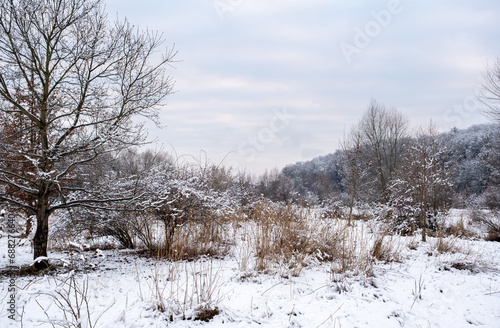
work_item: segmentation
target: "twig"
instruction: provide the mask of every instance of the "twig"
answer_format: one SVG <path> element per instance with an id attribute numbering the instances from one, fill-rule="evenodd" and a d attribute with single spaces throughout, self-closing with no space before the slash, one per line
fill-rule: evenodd
<path id="1" fill-rule="evenodd" d="M 488 296 L 496 294 L 500 294 L 500 291 L 496 292 L 495 292 L 484 294 Z"/>
<path id="2" fill-rule="evenodd" d="M 315 328 L 318 328 L 325 324 L 328 320 L 332 319 L 333 316 L 343 307 L 344 303 L 340 306 L 340 307 L 336 309 L 338 310 L 336 310 L 324 321 L 319 325 Z"/>
<path id="3" fill-rule="evenodd" d="M 262 296 L 269 291 L 274 288 L 278 286 L 284 284 L 281 282 L 271 287 L 264 291 L 261 295 Z"/>

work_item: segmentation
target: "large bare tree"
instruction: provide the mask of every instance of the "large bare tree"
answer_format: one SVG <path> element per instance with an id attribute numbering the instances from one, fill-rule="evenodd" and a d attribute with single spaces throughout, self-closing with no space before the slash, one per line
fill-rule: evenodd
<path id="1" fill-rule="evenodd" d="M 341 141 L 341 148 L 345 157 L 342 167 L 346 188 L 349 192 L 349 211 L 348 224 L 351 225 L 353 214 L 353 209 L 357 196 L 359 188 L 363 184 L 371 164 L 370 159 L 363 157 L 363 153 L 365 145 L 363 145 L 363 139 L 360 130 L 356 128 L 352 128 L 348 135 Z"/>
<path id="2" fill-rule="evenodd" d="M 404 115 L 394 109 L 387 109 L 384 105 L 372 100 L 358 127 L 361 140 L 360 144 L 364 145 L 365 154 L 372 164 L 372 168 L 376 177 L 374 181 L 375 192 L 379 195 L 378 199 L 384 202 L 388 202 L 390 197 L 389 184 L 393 177 L 403 157 L 404 146 L 404 142 L 407 136 L 407 132 L 408 122 Z"/>
<path id="3" fill-rule="evenodd" d="M 487 67 L 483 74 L 483 82 L 479 97 L 482 103 L 486 105 L 486 107 L 483 111 L 484 114 L 489 117 L 495 121 L 500 123 L 500 57 L 498 57 L 495 63 Z"/>
<path id="4" fill-rule="evenodd" d="M 112 154 L 130 146 L 146 142 L 143 126 L 134 122 L 134 117 L 143 116 L 158 122 L 158 110 L 166 97 L 172 90 L 173 82 L 166 72 L 175 55 L 172 49 L 159 52 L 164 40 L 158 33 L 142 32 L 125 21 L 109 22 L 101 0 L 0 0 L 0 200 L 22 209 L 36 216 L 37 228 L 33 241 L 35 258 L 46 257 L 50 215 L 59 210 L 79 206 L 100 207 L 125 197 L 118 192 L 114 197 L 112 192 L 105 198 L 99 197 L 78 173 L 80 167 L 92 164 L 106 154 Z M 48 265 L 48 261 L 38 261 L 38 268 Z"/>

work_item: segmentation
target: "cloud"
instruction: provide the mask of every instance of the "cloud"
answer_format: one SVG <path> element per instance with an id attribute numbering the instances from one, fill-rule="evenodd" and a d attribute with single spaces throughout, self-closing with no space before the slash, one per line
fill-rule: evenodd
<path id="1" fill-rule="evenodd" d="M 485 63 L 499 55 L 498 40 L 500 5 L 497 1 L 399 1 L 400 10 L 370 38 L 369 44 L 353 55 L 349 64 L 339 45 L 343 43 L 354 44 L 357 33 L 377 23 L 376 14 L 388 9 L 392 0 L 362 1 L 319 0 L 309 1 L 220 0 L 212 1 L 108 0 L 108 10 L 128 17 L 131 23 L 164 32 L 168 45 L 176 44 L 180 61 L 170 73 L 177 81 L 175 94 L 170 97 L 161 117 L 168 128 L 152 132 L 163 143 L 171 142 L 181 153 L 198 153 L 202 148 L 214 159 L 220 160 L 228 154 L 235 165 L 256 172 L 335 151 L 343 132 L 358 122 L 372 97 L 405 113 L 414 125 L 427 124 L 431 118 L 439 127 L 450 128 L 455 124 L 462 128 L 485 119 L 472 109 L 457 111 L 475 93 Z M 289 125 L 254 153 L 245 143 L 269 127 L 274 111 L 286 107 L 294 116 Z M 214 6 L 217 2 L 227 4 L 231 7 L 221 18 Z"/>

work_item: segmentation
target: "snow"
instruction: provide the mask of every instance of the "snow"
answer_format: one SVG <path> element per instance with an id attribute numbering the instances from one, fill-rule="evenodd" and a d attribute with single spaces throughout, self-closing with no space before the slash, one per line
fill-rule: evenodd
<path id="1" fill-rule="evenodd" d="M 134 252 L 125 250 L 106 250 L 70 252 L 51 252 L 50 261 L 60 260 L 73 265 L 75 269 L 39 277 L 32 276 L 15 278 L 18 315 L 15 322 L 8 318 L 8 275 L 1 276 L 0 299 L 0 327 L 22 327 L 35 327 L 52 327 L 50 320 L 56 327 L 72 322 L 70 316 L 66 318 L 57 303 L 73 281 L 88 302 L 88 312 L 84 301 L 82 307 L 83 327 L 90 327 L 86 319 L 89 312 L 93 327 L 253 327 L 455 327 L 500 327 L 500 243 L 477 240 L 447 239 L 454 251 L 443 253 L 437 251 L 438 239 L 430 238 L 427 243 L 419 242 L 416 237 L 397 237 L 401 247 L 401 262 L 375 263 L 372 274 L 333 274 L 329 263 L 317 263 L 304 268 L 298 276 L 258 273 L 251 270 L 240 271 L 241 255 L 246 250 L 234 250 L 232 255 L 222 259 L 201 259 L 194 261 L 173 262 L 143 257 Z M 209 322 L 186 320 L 202 306 L 220 309 L 220 313 Z M 16 248 L 16 265 L 33 263 L 31 249 L 24 243 Z M 4 270 L 8 264 L 6 236 L 0 238 L 0 270 Z M 168 307 L 163 313 L 157 309 L 161 302 Z"/>
<path id="2" fill-rule="evenodd" d="M 38 257 L 32 261 L 31 265 L 32 263 L 32 265 L 39 262 L 46 261 L 50 260 L 50 258 L 45 256 L 41 256 L 39 257 Z"/>

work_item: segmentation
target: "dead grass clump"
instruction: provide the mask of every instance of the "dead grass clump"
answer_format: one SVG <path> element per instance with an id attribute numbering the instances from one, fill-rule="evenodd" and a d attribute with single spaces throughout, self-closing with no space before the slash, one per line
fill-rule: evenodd
<path id="1" fill-rule="evenodd" d="M 458 244 L 459 239 L 455 237 L 448 237 L 446 238 L 442 236 L 435 238 L 432 242 L 431 240 L 430 246 L 431 250 L 441 254 L 445 253 L 449 253 L 454 254 L 460 252 L 460 248 Z"/>
<path id="2" fill-rule="evenodd" d="M 410 238 L 407 241 L 406 245 L 408 249 L 413 250 L 417 250 L 420 244 L 420 237 L 414 236 Z"/>
<path id="3" fill-rule="evenodd" d="M 455 262 L 451 264 L 451 267 L 455 269 L 465 271 L 469 271 L 473 273 L 478 272 L 478 269 L 476 264 L 474 263 L 456 262 Z"/>
<path id="4" fill-rule="evenodd" d="M 193 260 L 205 256 L 213 258 L 221 258 L 229 254 L 232 243 L 230 234 L 228 232 L 228 227 L 215 220 L 209 220 L 197 222 L 188 222 L 181 226 L 177 227 L 173 242 L 168 251 L 164 248 L 161 248 L 158 253 L 160 257 L 164 257 L 173 260 Z"/>
<path id="5" fill-rule="evenodd" d="M 345 220 L 333 220 L 332 221 L 322 222 L 316 222 L 314 225 L 315 229 L 313 237 L 314 247 L 314 254 L 320 262 L 326 262 L 333 261 L 340 258 L 345 254 L 348 253 L 343 250 L 346 245 L 345 240 L 348 236 L 348 230 L 350 228 Z"/>
<path id="6" fill-rule="evenodd" d="M 303 269 L 313 263 L 327 262 L 332 263 L 332 274 L 345 274 L 343 273 L 370 275 L 372 271 L 374 259 L 388 261 L 399 260 L 400 248 L 393 239 L 385 236 L 376 240 L 374 246 L 370 236 L 365 229 L 366 223 L 362 222 L 349 225 L 346 220 L 338 219 L 326 219 L 321 211 L 317 213 L 297 206 L 274 203 L 267 201 L 260 201 L 253 209 L 252 222 L 247 225 L 253 233 L 251 240 L 245 239 L 243 246 L 248 246 L 241 261 L 243 268 L 248 269 L 248 262 L 249 254 L 254 255 L 255 259 L 254 271 L 268 273 L 278 273 L 285 277 L 300 275 Z M 254 252 L 248 252 L 251 247 Z"/>
<path id="7" fill-rule="evenodd" d="M 196 311 L 197 313 L 194 319 L 195 321 L 199 321 L 208 322 L 221 313 L 218 307 L 214 307 L 216 308 L 210 308 L 204 309 L 206 308 L 199 309 Z"/>
<path id="8" fill-rule="evenodd" d="M 441 265 L 440 270 L 448 271 L 455 270 L 463 271 L 467 271 L 473 274 L 478 274 L 478 273 L 497 269 L 492 269 L 491 264 L 477 258 L 461 258 L 463 259 L 458 259 L 451 261 L 446 262 Z"/>
<path id="9" fill-rule="evenodd" d="M 365 233 L 364 228 L 361 224 L 361 227 L 347 227 L 343 232 L 341 243 L 334 259 L 332 267 L 334 272 L 343 274 L 347 273 L 355 275 L 371 275 L 373 270 L 373 261 L 370 252 L 370 242 L 369 238 Z"/>
<path id="10" fill-rule="evenodd" d="M 333 291 L 340 294 L 345 293 L 352 291 L 352 286 L 348 276 L 346 273 L 338 273 L 337 270 L 333 269 L 331 270 L 330 271 L 330 280 L 333 285 L 330 287 L 334 290 Z"/>
<path id="11" fill-rule="evenodd" d="M 452 236 L 460 238 L 471 238 L 476 237 L 476 234 L 471 231 L 468 227 L 468 226 L 464 217 L 462 215 L 458 221 L 450 225 L 446 228 L 445 235 Z"/>
<path id="12" fill-rule="evenodd" d="M 283 277 L 287 278 L 300 275 L 304 269 L 312 264 L 323 263 L 330 263 L 332 277 L 359 276 L 365 277 L 372 275 L 374 262 L 379 261 L 400 261 L 401 246 L 396 237 L 390 236 L 386 233 L 379 234 L 369 233 L 368 223 L 361 221 L 357 221 L 350 225 L 347 220 L 326 218 L 323 211 L 317 212 L 290 204 L 275 203 L 267 200 L 261 200 L 253 206 L 249 221 L 241 222 L 237 225 L 233 225 L 233 234 L 238 242 L 235 254 L 237 258 L 239 269 L 247 275 L 252 271 L 270 274 L 279 274 Z M 381 226 L 380 231 L 389 231 Z"/>
<path id="13" fill-rule="evenodd" d="M 486 238 L 487 241 L 498 242 L 500 242 L 500 232 L 489 232 Z"/>
<path id="14" fill-rule="evenodd" d="M 370 253 L 373 259 L 387 263 L 392 262 L 401 262 L 401 247 L 399 243 L 395 240 L 393 236 L 388 236 L 386 232 L 384 232 L 377 236 L 376 236 Z"/>
<path id="15" fill-rule="evenodd" d="M 253 219 L 256 225 L 253 236 L 256 258 L 255 270 L 262 272 L 275 271 L 276 267 L 288 266 L 293 271 L 300 270 L 307 265 L 308 255 L 312 253 L 312 248 L 310 234 L 310 227 L 307 219 L 309 215 L 308 210 L 291 205 L 287 205 L 266 201 L 262 201 L 255 205 L 253 213 Z"/>

